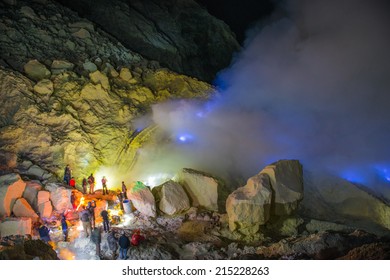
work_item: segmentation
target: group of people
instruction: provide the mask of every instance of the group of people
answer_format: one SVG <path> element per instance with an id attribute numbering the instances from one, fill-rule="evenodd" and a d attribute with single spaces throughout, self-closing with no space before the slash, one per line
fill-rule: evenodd
<path id="1" fill-rule="evenodd" d="M 85 194 L 89 193 L 90 194 L 94 193 L 95 187 L 95 178 L 92 172 L 88 178 L 84 177 L 82 181 L 82 185 L 83 193 Z M 69 165 L 69 164 L 65 166 L 64 175 L 64 180 L 65 184 L 69 185 L 72 189 L 76 189 L 76 181 L 74 177 L 72 175 L 72 171 Z M 107 181 L 108 181 L 105 175 L 101 180 L 103 192 L 103 196 L 104 195 L 108 194 Z M 123 181 L 122 184 L 124 184 Z"/>

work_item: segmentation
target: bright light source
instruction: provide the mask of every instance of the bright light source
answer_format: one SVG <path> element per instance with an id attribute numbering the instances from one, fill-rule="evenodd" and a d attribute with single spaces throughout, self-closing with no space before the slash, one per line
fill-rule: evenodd
<path id="1" fill-rule="evenodd" d="M 148 186 L 152 188 L 163 183 L 172 179 L 173 177 L 173 175 L 172 174 L 164 173 L 157 173 L 159 174 L 154 174 L 147 177 L 143 182 L 146 186 Z"/>

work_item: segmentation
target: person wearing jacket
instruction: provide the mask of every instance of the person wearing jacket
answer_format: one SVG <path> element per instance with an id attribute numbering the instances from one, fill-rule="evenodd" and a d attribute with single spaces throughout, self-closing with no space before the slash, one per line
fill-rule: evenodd
<path id="1" fill-rule="evenodd" d="M 128 237 L 126 236 L 124 230 L 121 235 L 118 242 L 119 244 L 119 258 L 123 260 L 127 259 L 127 252 L 130 246 L 130 241 Z"/>

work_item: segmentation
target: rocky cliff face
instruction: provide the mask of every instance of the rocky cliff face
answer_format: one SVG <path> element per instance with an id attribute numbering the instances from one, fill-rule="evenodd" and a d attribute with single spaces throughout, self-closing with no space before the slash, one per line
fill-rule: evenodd
<path id="1" fill-rule="evenodd" d="M 206 81 L 212 81 L 218 71 L 227 67 L 230 63 L 233 53 L 239 49 L 239 45 L 229 27 L 223 22 L 211 16 L 207 11 L 192 0 L 179 1 L 175 0 L 164 1 L 152 0 L 147 1 L 141 0 L 132 1 L 122 0 L 58 0 L 64 5 L 76 11 L 81 15 L 98 24 L 102 29 L 111 34 L 119 40 L 128 48 L 150 59 L 158 61 L 164 66 L 181 73 Z"/>
<path id="2" fill-rule="evenodd" d="M 91 22 L 81 18 L 75 13 L 55 2 L 47 1 L 35 1 L 31 3 L 20 1 L 2 1 L 0 5 L 0 27 L 1 31 L 0 58 L 0 99 L 3 105 L 0 115 L 0 159 L 1 169 L 5 171 L 15 170 L 19 173 L 36 179 L 47 180 L 53 176 L 62 179 L 62 170 L 66 163 L 71 163 L 72 168 L 79 171 L 76 178 L 79 182 L 82 176 L 88 175 L 102 165 L 121 165 L 130 167 L 134 162 L 136 151 L 152 134 L 153 128 L 138 130 L 131 124 L 134 118 L 148 111 L 151 104 L 169 99 L 182 98 L 206 98 L 211 93 L 211 86 L 205 83 L 161 68 L 156 64 L 145 59 L 140 55 L 130 51 Z"/>

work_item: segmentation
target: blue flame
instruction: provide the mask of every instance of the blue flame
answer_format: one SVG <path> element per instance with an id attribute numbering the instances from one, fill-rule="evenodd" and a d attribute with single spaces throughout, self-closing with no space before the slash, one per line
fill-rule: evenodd
<path id="1" fill-rule="evenodd" d="M 180 134 L 176 136 L 177 141 L 183 143 L 190 143 L 194 141 L 194 136 L 190 134 L 186 133 L 182 134 Z"/>

